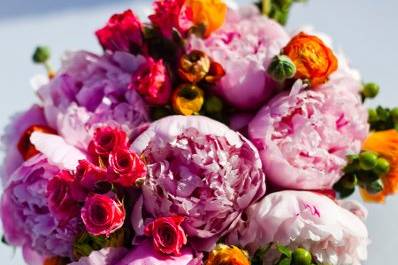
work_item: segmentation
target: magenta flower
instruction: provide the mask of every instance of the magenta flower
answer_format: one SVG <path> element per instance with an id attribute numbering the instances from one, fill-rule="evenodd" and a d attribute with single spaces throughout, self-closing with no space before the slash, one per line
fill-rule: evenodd
<path id="1" fill-rule="evenodd" d="M 267 74 L 267 69 L 273 57 L 281 52 L 280 51 L 289 40 L 289 36 L 281 26 L 276 22 L 266 18 L 259 13 L 256 7 L 250 6 L 237 11 L 229 10 L 226 22 L 222 28 L 215 32 L 208 38 L 204 40 L 197 37 L 192 37 L 188 43 L 188 50 L 200 50 L 204 52 L 214 60 L 222 65 L 226 73 L 224 77 L 219 81 L 215 90 L 218 94 L 235 107 L 245 110 L 255 109 L 259 107 L 277 91 L 278 85 Z"/>
<path id="2" fill-rule="evenodd" d="M 49 83 L 39 88 L 38 93 L 43 103 L 45 114 L 50 126 L 57 129 L 60 135 L 64 136 L 67 142 L 86 150 L 96 127 L 106 125 L 119 127 L 129 133 L 149 119 L 146 105 L 136 91 L 127 89 L 131 80 L 131 76 L 145 60 L 142 56 L 136 56 L 123 52 L 116 52 L 111 55 L 98 56 L 87 52 L 68 53 L 60 71 Z"/>
<path id="3" fill-rule="evenodd" d="M 148 56 L 146 63 L 141 65 L 139 69 L 134 74 L 132 77 L 132 81 L 129 88 L 135 89 L 144 99 L 148 103 L 154 105 L 163 105 L 168 103 L 171 93 L 171 81 L 167 70 L 162 60 L 156 61 Z"/>
<path id="4" fill-rule="evenodd" d="M 11 177 L 5 187 L 1 202 L 1 213 L 3 224 L 5 238 L 8 243 L 15 246 L 24 246 L 44 256 L 71 256 L 72 245 L 75 237 L 78 233 L 78 227 L 79 219 L 75 218 L 66 223 L 62 223 L 57 220 L 48 208 L 47 191 L 47 187 L 49 180 L 59 172 L 59 168 L 48 163 L 46 158 L 42 155 L 38 155 L 23 163 L 21 167 L 17 169 Z"/>
<path id="5" fill-rule="evenodd" d="M 234 231 L 229 235 L 227 241 L 231 244 L 237 244 L 246 247 L 253 253 L 257 249 L 271 243 L 276 243 L 285 245 L 293 249 L 297 247 L 303 247 L 311 252 L 315 259 L 317 264 L 333 264 L 340 265 L 349 264 L 358 265 L 367 258 L 368 232 L 366 226 L 359 218 L 349 211 L 341 207 L 326 196 L 311 192 L 299 191 L 283 191 L 270 194 L 257 203 L 251 206 L 246 212 L 247 219 L 241 221 Z M 264 260 L 264 264 L 274 264 L 272 251 L 266 256 L 272 260 Z"/>
<path id="6" fill-rule="evenodd" d="M 186 218 L 182 226 L 191 243 L 199 250 L 210 250 L 219 238 L 233 227 L 243 210 L 260 198 L 265 193 L 265 176 L 261 168 L 261 164 L 257 151 L 247 139 L 220 123 L 205 117 L 197 116 L 186 117 L 182 116 L 171 116 L 155 122 L 133 142 L 132 148 L 144 157 L 147 164 L 147 176 L 142 187 L 144 209 L 155 218 L 173 215 L 183 216 Z M 138 234 L 143 234 L 143 228 L 136 224 L 141 223 L 139 215 L 133 214 L 132 221 Z M 140 208 L 138 203 L 136 209 Z"/>
<path id="7" fill-rule="evenodd" d="M 347 163 L 346 159 L 347 155 L 359 153 L 363 141 L 367 137 L 369 127 L 367 120 L 367 112 L 358 95 L 346 90 L 344 84 L 340 82 L 335 85 L 328 83 L 316 91 L 305 90 L 301 92 L 302 87 L 301 82 L 297 82 L 290 93 L 282 93 L 261 109 L 249 125 L 249 137 L 259 150 L 265 172 L 272 183 L 280 187 L 298 189 L 329 189 L 342 175 L 342 170 Z"/>
<path id="8" fill-rule="evenodd" d="M 137 16 L 130 10 L 127 10 L 122 13 L 118 14 L 114 14 L 109 20 L 105 27 L 101 29 L 96 31 L 96 35 L 100 43 L 105 50 L 116 51 L 120 51 L 136 53 L 142 48 L 143 42 L 142 25 Z"/>

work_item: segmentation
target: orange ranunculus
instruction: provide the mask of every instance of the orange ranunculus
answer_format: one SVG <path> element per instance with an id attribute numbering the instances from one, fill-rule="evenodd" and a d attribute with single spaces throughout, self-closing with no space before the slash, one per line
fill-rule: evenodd
<path id="1" fill-rule="evenodd" d="M 66 265 L 68 262 L 66 258 L 56 257 L 51 257 L 53 258 L 48 258 L 45 260 L 43 265 Z"/>
<path id="2" fill-rule="evenodd" d="M 213 32 L 215 31 L 223 25 L 227 12 L 227 7 L 225 3 L 221 0 L 186 0 L 186 4 L 192 11 L 192 20 L 193 24 L 197 25 L 201 24 L 205 26 L 206 30 L 204 36 L 207 37 Z"/>
<path id="3" fill-rule="evenodd" d="M 394 130 L 385 130 L 387 131 L 372 132 L 368 137 L 364 143 L 363 148 L 364 150 L 376 152 L 377 153 L 384 158 L 389 161 L 390 165 L 390 170 L 388 174 L 382 177 L 384 187 L 383 191 L 376 194 L 370 194 L 365 190 L 361 188 L 361 195 L 365 201 L 371 202 L 382 203 L 385 201 L 385 197 L 389 195 L 394 194 L 398 192 L 398 131 Z"/>
<path id="4" fill-rule="evenodd" d="M 183 84 L 178 87 L 173 93 L 172 98 L 172 106 L 174 110 L 177 114 L 188 116 L 198 114 L 202 107 L 204 103 L 204 93 L 202 89 L 194 85 L 188 84 Z"/>
<path id="5" fill-rule="evenodd" d="M 30 138 L 33 133 L 36 132 L 41 132 L 51 134 L 56 134 L 55 130 L 47 126 L 41 125 L 32 125 L 32 126 L 25 130 L 20 139 L 19 140 L 17 147 L 22 156 L 24 160 L 27 160 L 32 157 L 39 153 L 36 149 L 34 145 L 30 142 Z"/>
<path id="6" fill-rule="evenodd" d="M 325 45 L 323 41 L 317 37 L 301 32 L 292 39 L 283 50 L 283 53 L 293 61 L 297 69 L 295 76 L 298 79 L 308 79 L 313 87 L 315 87 L 326 82 L 330 74 L 337 70 L 338 62 L 336 57 L 331 49 Z"/>
<path id="7" fill-rule="evenodd" d="M 222 244 L 218 244 L 215 249 L 210 252 L 209 256 L 205 264 L 206 265 L 221 265 L 219 264 L 228 265 L 251 265 L 247 252 L 244 251 L 235 246 L 229 246 Z"/>

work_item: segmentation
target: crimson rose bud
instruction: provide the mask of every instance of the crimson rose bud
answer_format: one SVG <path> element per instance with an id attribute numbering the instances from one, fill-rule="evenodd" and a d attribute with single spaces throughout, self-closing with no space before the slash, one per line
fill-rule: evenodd
<path id="1" fill-rule="evenodd" d="M 143 42 L 142 25 L 137 16 L 130 10 L 126 10 L 125 12 L 113 15 L 109 20 L 106 26 L 100 30 L 96 31 L 96 35 L 101 45 L 105 50 L 116 51 L 122 51 L 136 53 L 142 48 Z"/>
<path id="2" fill-rule="evenodd" d="M 155 249 L 159 252 L 163 254 L 170 255 L 181 255 L 181 248 L 187 243 L 187 239 L 184 231 L 181 226 L 181 224 L 185 218 L 181 216 L 175 216 L 173 217 L 164 217 L 158 218 L 150 224 L 146 226 L 145 231 L 145 235 L 153 237 L 153 245 Z"/>
<path id="3" fill-rule="evenodd" d="M 62 171 L 53 178 L 49 180 L 47 187 L 47 191 L 48 205 L 51 212 L 59 222 L 66 222 L 73 218 L 79 216 L 80 208 L 78 204 L 79 201 L 84 200 L 85 194 L 75 180 L 75 176 L 73 176 L 70 172 L 66 171 Z"/>
<path id="4" fill-rule="evenodd" d="M 115 182 L 121 185 L 126 187 L 130 187 L 134 185 L 138 179 L 145 177 L 146 171 L 145 165 L 136 153 L 130 151 L 125 148 L 122 149 L 119 149 L 111 153 L 109 157 L 109 167 L 110 173 L 116 175 L 114 178 Z"/>
<path id="5" fill-rule="evenodd" d="M 102 235 L 111 236 L 109 235 L 122 227 L 125 219 L 125 210 L 123 205 L 121 202 L 106 195 L 94 194 L 86 199 L 84 206 L 81 211 L 81 217 L 86 228 L 87 232 L 95 236 Z"/>
<path id="6" fill-rule="evenodd" d="M 126 133 L 122 130 L 117 128 L 109 127 L 101 127 L 96 129 L 93 140 L 91 142 L 89 148 L 90 153 L 93 153 L 100 156 L 108 156 L 112 151 L 121 147 L 125 147 L 127 144 L 127 137 Z"/>

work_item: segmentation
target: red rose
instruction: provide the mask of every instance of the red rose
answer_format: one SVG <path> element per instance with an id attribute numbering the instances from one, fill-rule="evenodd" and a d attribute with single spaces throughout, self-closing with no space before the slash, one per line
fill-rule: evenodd
<path id="1" fill-rule="evenodd" d="M 123 51 L 135 53 L 139 52 L 143 44 L 142 25 L 137 16 L 130 10 L 126 10 L 125 12 L 118 14 L 114 14 L 109 20 L 106 26 L 100 30 L 96 31 L 96 35 L 100 43 L 105 50 L 118 51 Z"/>
<path id="2" fill-rule="evenodd" d="M 52 214 L 61 222 L 67 222 L 72 218 L 78 216 L 80 209 L 78 202 L 84 200 L 85 194 L 79 186 L 75 179 L 73 175 L 67 171 L 62 171 L 49 181 L 47 188 L 47 196 L 49 208 Z"/>
<path id="3" fill-rule="evenodd" d="M 78 165 L 76 169 L 76 177 L 77 179 L 83 187 L 91 191 L 95 188 L 96 184 L 100 182 L 108 182 L 112 181 L 108 178 L 107 171 L 107 170 L 103 168 L 101 168 L 93 164 L 86 160 L 80 160 Z"/>
<path id="4" fill-rule="evenodd" d="M 89 148 L 89 152 L 96 155 L 103 156 L 108 156 L 112 151 L 121 147 L 125 147 L 127 144 L 127 137 L 125 132 L 119 129 L 111 127 L 101 127 L 96 129 L 93 140 L 91 142 Z"/>
<path id="5" fill-rule="evenodd" d="M 137 179 L 144 177 L 146 173 L 145 163 L 139 158 L 137 154 L 128 150 L 124 148 L 123 149 L 119 149 L 111 153 L 109 157 L 109 170 L 111 174 L 116 175 L 114 178 L 115 182 L 121 185 L 126 187 L 130 187 L 134 185 Z"/>
<path id="6" fill-rule="evenodd" d="M 122 227 L 125 219 L 125 210 L 123 204 L 119 201 L 112 198 L 106 195 L 94 194 L 86 199 L 84 206 L 81 211 L 81 217 L 86 228 L 87 232 L 95 236 L 102 235 L 108 236 L 117 230 Z"/>
<path id="7" fill-rule="evenodd" d="M 150 224 L 146 226 L 145 231 L 145 235 L 153 237 L 153 244 L 155 249 L 161 253 L 169 255 L 180 255 L 182 247 L 187 243 L 187 239 L 184 231 L 181 226 L 181 224 L 185 218 L 180 216 L 176 216 L 174 217 L 164 217 L 158 218 Z"/>

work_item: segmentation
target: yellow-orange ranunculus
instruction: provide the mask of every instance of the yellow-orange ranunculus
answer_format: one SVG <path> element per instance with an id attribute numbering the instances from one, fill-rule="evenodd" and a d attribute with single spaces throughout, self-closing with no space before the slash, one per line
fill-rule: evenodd
<path id="1" fill-rule="evenodd" d="M 361 188 L 361 195 L 365 201 L 371 202 L 382 203 L 384 202 L 386 196 L 394 194 L 398 192 L 398 131 L 394 130 L 385 130 L 387 131 L 372 132 L 368 137 L 364 143 L 363 148 L 364 150 L 376 152 L 390 163 L 390 169 L 388 174 L 382 177 L 384 187 L 383 191 L 376 194 L 370 194 L 365 190 Z"/>
<path id="2" fill-rule="evenodd" d="M 244 251 L 235 246 L 229 246 L 222 244 L 218 244 L 215 249 L 210 252 L 209 256 L 205 264 L 206 265 L 249 265 L 251 264 L 247 252 Z"/>
<path id="3" fill-rule="evenodd" d="M 225 3 L 221 0 L 186 0 L 186 4 L 192 11 L 192 20 L 193 24 L 197 25 L 201 24 L 205 26 L 206 31 L 205 32 L 205 37 L 207 37 L 213 32 L 220 28 L 224 23 L 227 12 L 227 7 Z"/>
<path id="4" fill-rule="evenodd" d="M 338 62 L 336 57 L 331 49 L 325 45 L 323 41 L 318 37 L 306 34 L 301 32 L 292 39 L 283 50 L 283 54 L 289 57 L 295 65 L 297 69 L 295 76 L 298 79 L 306 79 L 310 81 L 312 87 L 315 87 L 326 82 L 330 74 L 337 70 Z"/>
<path id="5" fill-rule="evenodd" d="M 174 111 L 178 114 L 184 115 L 185 116 L 189 116 L 194 114 L 198 114 L 202 107 L 204 103 L 204 93 L 202 89 L 194 85 L 188 84 L 183 84 L 174 91 L 172 97 L 172 104 Z"/>

